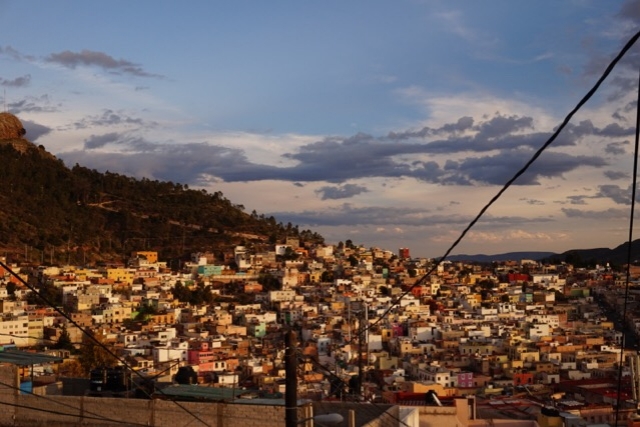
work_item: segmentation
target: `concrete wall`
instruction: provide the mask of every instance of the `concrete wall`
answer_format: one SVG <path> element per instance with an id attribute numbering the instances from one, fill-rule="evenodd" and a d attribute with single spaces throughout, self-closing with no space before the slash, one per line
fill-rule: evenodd
<path id="1" fill-rule="evenodd" d="M 281 427 L 285 422 L 284 406 L 269 406 L 263 405 L 189 402 L 176 402 L 161 400 L 150 400 L 88 397 L 20 395 L 18 389 L 19 384 L 17 368 L 12 365 L 0 365 L 0 426 L 15 426 L 54 427 L 143 425 L 157 427 L 173 427 L 187 425 L 194 427 L 208 426 L 213 427 Z M 298 412 L 301 420 L 304 415 L 302 409 Z"/>

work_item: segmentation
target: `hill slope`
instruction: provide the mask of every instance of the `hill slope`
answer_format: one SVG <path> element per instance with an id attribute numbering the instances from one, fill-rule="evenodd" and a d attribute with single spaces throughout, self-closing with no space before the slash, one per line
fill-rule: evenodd
<path id="1" fill-rule="evenodd" d="M 259 245 L 283 240 L 287 236 L 297 236 L 306 241 L 323 242 L 321 236 L 308 230 L 299 231 L 297 226 L 280 224 L 272 217 L 267 218 L 254 212 L 248 215 L 242 206 L 234 204 L 219 192 L 211 194 L 201 190 L 194 190 L 178 183 L 141 180 L 110 172 L 102 173 L 77 165 L 70 169 L 48 152 L 22 138 L 0 139 L 0 254 L 7 255 L 13 260 L 47 261 L 80 263 L 84 260 L 114 260 L 123 258 L 134 250 L 156 250 L 165 258 L 178 258 L 195 251 L 210 250 L 220 254 L 236 244 Z"/>
<path id="2" fill-rule="evenodd" d="M 609 263 L 613 265 L 622 265 L 627 263 L 628 257 L 628 252 L 629 244 L 626 242 L 612 249 L 608 248 L 575 249 L 550 257 L 550 259 L 555 261 L 560 260 L 579 266 L 593 266 L 596 264 L 604 264 Z M 640 258 L 640 239 L 631 242 L 631 263 L 636 264 Z"/>

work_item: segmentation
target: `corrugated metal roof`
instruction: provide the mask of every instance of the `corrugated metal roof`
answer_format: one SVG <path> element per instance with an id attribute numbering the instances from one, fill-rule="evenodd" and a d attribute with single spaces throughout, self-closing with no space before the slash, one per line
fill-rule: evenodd
<path id="1" fill-rule="evenodd" d="M 10 363 L 15 365 L 24 366 L 58 362 L 62 362 L 64 358 L 47 355 L 40 353 L 35 353 L 16 350 L 6 350 L 4 351 L 0 351 L 0 362 Z"/>

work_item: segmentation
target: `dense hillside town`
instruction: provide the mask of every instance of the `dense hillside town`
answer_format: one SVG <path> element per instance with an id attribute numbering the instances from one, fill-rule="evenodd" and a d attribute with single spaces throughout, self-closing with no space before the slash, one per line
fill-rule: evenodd
<path id="1" fill-rule="evenodd" d="M 67 384 L 87 377 L 84 389 L 76 384 L 75 393 L 114 396 L 137 392 L 144 377 L 149 396 L 158 388 L 180 395 L 181 385 L 233 390 L 233 396 L 282 399 L 287 387 L 285 368 L 285 334 L 291 331 L 296 336 L 298 398 L 316 402 L 344 401 L 405 406 L 446 405 L 461 397 L 474 397 L 474 418 L 535 420 L 543 426 L 549 416 L 595 424 L 625 420 L 634 414 L 639 393 L 635 337 L 640 328 L 636 297 L 640 290 L 626 285 L 626 274 L 604 265 L 587 270 L 567 264 L 551 265 L 530 259 L 482 264 L 411 258 L 409 248 L 392 251 L 355 245 L 350 241 L 336 245 L 307 244 L 291 237 L 262 253 L 240 246 L 225 254 L 195 253 L 183 265 L 169 266 L 153 251 L 133 251 L 127 263 L 87 266 L 21 265 L 2 261 L 0 341 L 4 354 L 36 352 L 57 358 L 55 363 L 33 363 L 22 371 L 21 389 L 30 393 L 54 393 L 51 384 Z M 126 379 L 116 387 L 103 380 L 116 370 Z M 55 393 L 72 389 L 63 385 Z"/>

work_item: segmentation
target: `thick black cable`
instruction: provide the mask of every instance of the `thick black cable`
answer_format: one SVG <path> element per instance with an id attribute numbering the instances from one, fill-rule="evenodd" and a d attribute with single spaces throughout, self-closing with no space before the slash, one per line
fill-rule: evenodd
<path id="1" fill-rule="evenodd" d="M 7 272 L 21 282 L 26 287 L 33 292 L 49 306 L 61 315 L 104 350 L 122 364 L 125 368 L 134 373 L 142 379 L 147 380 L 144 376 L 137 371 L 133 369 L 133 367 L 117 355 L 103 343 L 96 338 L 93 334 L 89 332 L 73 319 L 69 315 L 54 304 L 41 294 L 34 286 L 30 284 L 17 274 L 5 263 L 0 260 L 0 267 L 4 268 Z M 175 400 L 169 399 L 177 405 L 177 406 L 207 427 L 211 427 L 199 417 L 187 408 Z M 151 397 L 146 390 L 141 389 L 150 399 Z M 158 389 L 159 393 L 164 395 L 161 389 Z M 39 281 L 41 285 L 43 284 Z"/>
<path id="2" fill-rule="evenodd" d="M 395 306 L 414 289 L 426 281 L 437 268 L 451 253 L 458 245 L 471 229 L 481 218 L 486 212 L 506 191 L 516 180 L 526 172 L 529 168 L 540 156 L 557 138 L 573 117 L 588 100 L 592 97 L 619 62 L 640 37 L 640 32 L 636 32 L 629 40 L 609 64 L 601 76 L 587 93 L 567 115 L 558 127 L 542 146 L 537 150 L 521 169 L 516 172 L 477 214 L 443 255 L 431 268 L 393 302 L 383 313 L 377 320 L 365 326 L 358 334 L 363 333 L 379 323 L 388 315 Z"/>
<path id="3" fill-rule="evenodd" d="M 615 419 L 614 425 L 618 425 L 618 421 L 621 404 L 622 380 L 624 357 L 625 338 L 627 333 L 627 313 L 629 293 L 631 278 L 632 248 L 634 220 L 636 199 L 638 171 L 638 157 L 640 153 L 640 70 L 639 68 L 638 86 L 636 110 L 636 118 L 635 139 L 631 199 L 629 217 L 629 223 L 627 247 L 627 261 L 624 298 L 622 318 L 623 323 L 622 328 L 622 337 L 620 357 L 618 369 L 618 380 Z M 630 379 L 635 382 L 635 377 Z"/>

